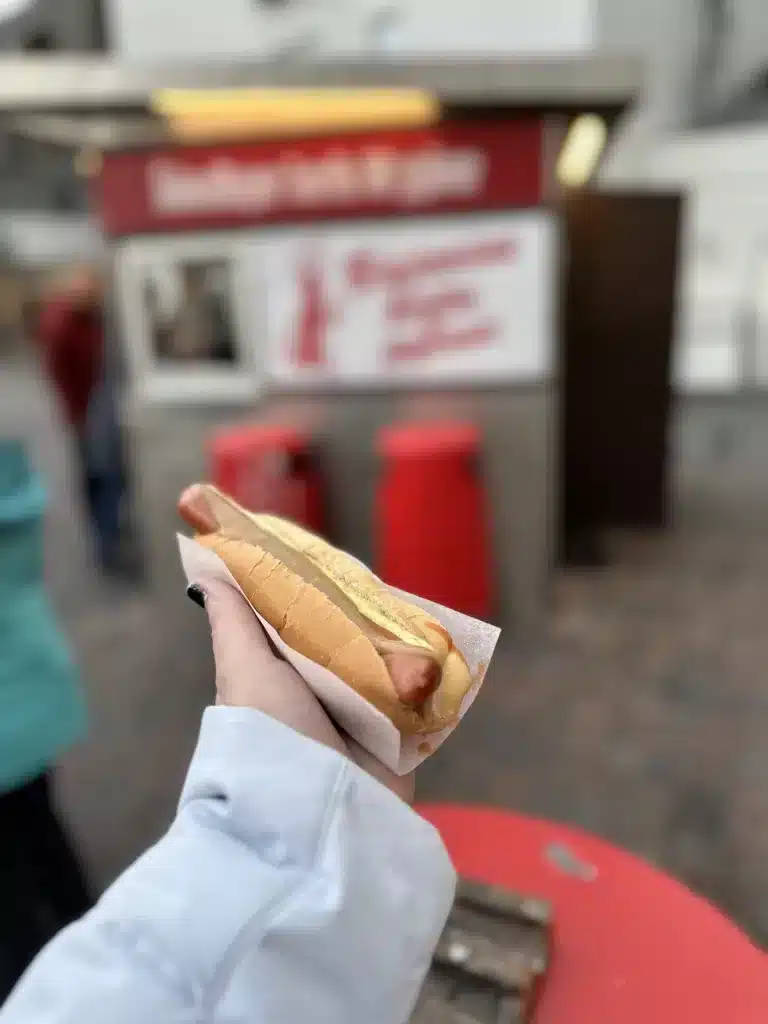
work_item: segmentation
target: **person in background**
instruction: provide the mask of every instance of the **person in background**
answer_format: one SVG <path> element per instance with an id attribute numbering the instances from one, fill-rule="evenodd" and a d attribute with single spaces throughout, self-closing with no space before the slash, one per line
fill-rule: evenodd
<path id="1" fill-rule="evenodd" d="M 0 1015 L 3 1024 L 361 1024 L 406 1024 L 454 897 L 455 873 L 437 832 L 408 806 L 413 780 L 396 777 L 336 729 L 300 676 L 271 650 L 268 639 L 244 598 L 225 582 L 203 582 L 189 594 L 209 612 L 216 667 L 217 706 L 207 708 L 176 818 L 165 836 L 117 880 L 93 911 L 54 940 L 30 968 Z"/>
<path id="2" fill-rule="evenodd" d="M 43 544 L 42 519 L 46 499 L 42 483 L 30 467 L 21 442 L 0 440 L 0 1004 L 40 949 L 63 927 L 82 915 L 90 906 L 88 888 L 74 851 L 53 807 L 50 772 L 60 753 L 85 735 L 86 711 L 75 666 L 47 598 L 43 581 Z"/>
<path id="3" fill-rule="evenodd" d="M 54 283 L 41 303 L 37 328 L 37 337 L 45 370 L 59 398 L 64 415 L 73 432 L 82 496 L 92 525 L 98 561 L 104 572 L 123 574 L 128 573 L 122 530 L 122 517 L 125 492 L 125 476 L 114 392 L 107 371 L 102 282 L 98 272 L 88 267 L 76 268 Z"/>

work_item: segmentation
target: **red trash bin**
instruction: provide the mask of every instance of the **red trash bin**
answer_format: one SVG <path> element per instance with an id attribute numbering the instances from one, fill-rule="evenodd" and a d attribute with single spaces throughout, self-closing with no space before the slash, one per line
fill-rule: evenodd
<path id="1" fill-rule="evenodd" d="M 312 437 L 308 432 L 292 425 L 270 423 L 240 426 L 221 431 L 210 441 L 209 452 L 212 482 L 249 510 L 269 512 L 287 517 L 316 532 L 323 533 L 325 529 L 321 479 L 312 450 Z"/>
<path id="2" fill-rule="evenodd" d="M 376 571 L 386 583 L 477 617 L 488 618 L 491 612 L 492 593 L 488 515 L 480 469 L 481 433 L 473 424 L 461 422 L 409 423 L 392 425 L 379 433 L 378 452 L 384 464 L 376 502 Z"/>

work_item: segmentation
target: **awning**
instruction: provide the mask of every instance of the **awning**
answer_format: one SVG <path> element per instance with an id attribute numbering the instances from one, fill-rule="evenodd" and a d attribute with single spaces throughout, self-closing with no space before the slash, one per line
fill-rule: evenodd
<path id="1" fill-rule="evenodd" d="M 426 90 L 436 95 L 444 105 L 466 108 L 512 107 L 548 111 L 596 110 L 600 112 L 619 112 L 636 99 L 642 84 L 642 62 L 628 55 L 597 55 L 592 56 L 495 60 L 456 59 L 393 61 L 374 59 L 362 61 L 338 60 L 299 64 L 289 62 L 177 64 L 161 67 L 131 67 L 100 58 L 25 57 L 0 59 L 0 112 L 9 115 L 40 115 L 101 116 L 151 118 L 151 97 L 160 89 L 231 89 L 247 87 L 342 88 L 404 87 Z"/>

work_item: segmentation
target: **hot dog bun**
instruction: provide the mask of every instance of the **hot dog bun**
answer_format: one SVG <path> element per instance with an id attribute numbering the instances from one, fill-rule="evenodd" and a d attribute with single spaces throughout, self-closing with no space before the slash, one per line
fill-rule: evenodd
<path id="1" fill-rule="evenodd" d="M 388 717 L 403 735 L 435 732 L 455 722 L 472 681 L 469 668 L 445 628 L 419 608 L 392 595 L 369 571 L 349 556 L 294 523 L 272 515 L 250 513 L 211 485 L 195 485 L 180 502 L 181 514 L 198 528 L 197 540 L 220 556 L 256 611 L 266 619 L 290 647 L 333 672 Z M 188 511 L 194 502 L 200 508 L 203 498 L 211 515 L 203 518 Z"/>

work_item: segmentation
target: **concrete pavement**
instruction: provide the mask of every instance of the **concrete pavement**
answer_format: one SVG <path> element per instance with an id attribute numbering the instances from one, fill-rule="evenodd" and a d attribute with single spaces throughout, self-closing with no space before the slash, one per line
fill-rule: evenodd
<path id="1" fill-rule="evenodd" d="M 604 571 L 557 574 L 551 618 L 544 636 L 531 643 L 502 648 L 479 701 L 454 739 L 419 774 L 422 797 L 504 805 L 582 825 L 662 865 L 723 905 L 759 936 L 768 937 L 768 634 L 765 623 L 768 589 L 768 472 L 762 450 L 768 431 L 768 414 L 758 406 L 694 406 L 681 410 L 676 435 L 679 522 L 666 536 L 617 538 L 612 566 Z M 90 740 L 64 760 L 60 784 L 61 802 L 95 878 L 103 885 L 160 833 L 171 818 L 201 710 L 211 695 L 212 670 L 204 615 L 184 598 L 181 577 L 159 594 L 107 585 L 92 570 L 80 510 L 71 482 L 68 441 L 43 384 L 28 363 L 0 363 L 0 435 L 25 436 L 50 482 L 53 498 L 48 525 L 48 569 L 52 595 L 83 665 L 94 717 Z"/>

